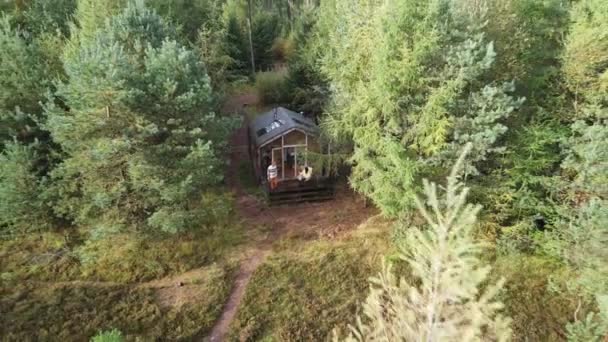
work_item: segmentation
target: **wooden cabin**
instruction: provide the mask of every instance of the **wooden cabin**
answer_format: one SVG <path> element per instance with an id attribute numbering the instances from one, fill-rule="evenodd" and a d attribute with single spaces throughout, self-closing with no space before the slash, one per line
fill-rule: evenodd
<path id="1" fill-rule="evenodd" d="M 307 159 L 311 153 L 318 154 L 329 154 L 329 146 L 323 146 L 319 141 L 319 127 L 310 119 L 301 114 L 282 107 L 277 107 L 258 116 L 249 123 L 249 148 L 256 177 L 269 195 L 271 202 L 295 202 L 309 200 L 327 199 L 333 197 L 333 184 L 329 171 L 322 167 L 313 167 L 312 178 L 308 181 L 298 181 L 297 177 L 303 167 L 310 166 Z M 273 159 L 276 163 L 278 170 L 279 185 L 272 193 L 267 186 L 266 171 Z"/>

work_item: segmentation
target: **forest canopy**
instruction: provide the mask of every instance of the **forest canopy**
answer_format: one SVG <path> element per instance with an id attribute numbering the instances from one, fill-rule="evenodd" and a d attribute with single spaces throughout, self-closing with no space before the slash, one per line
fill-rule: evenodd
<path id="1" fill-rule="evenodd" d="M 52 257 L 76 268 L 63 272 L 58 262 L 48 267 L 62 279 L 88 279 L 92 275 L 111 278 L 122 259 L 134 260 L 152 246 L 188 241 L 184 254 L 167 252 L 155 266 L 127 265 L 125 280 L 147 279 L 208 262 L 228 243 L 222 236 L 235 224 L 234 194 L 226 183 L 226 170 L 242 167 L 229 164 L 230 137 L 252 114 L 243 109 L 225 110 L 232 97 L 253 94 L 262 109 L 280 104 L 310 117 L 320 124 L 322 140 L 331 144 L 335 159 L 343 162 L 339 177 L 395 225 L 389 238 L 413 272 L 387 266 L 373 281 L 361 318 L 353 324 L 350 339 L 379 338 L 379 325 L 395 328 L 391 336 L 405 339 L 426 334 L 485 340 L 528 339 L 525 332 L 507 317 L 499 290 L 503 283 L 489 278 L 491 266 L 516 256 L 534 266 L 539 258 L 561 270 L 547 277 L 547 291 L 570 299 L 575 307 L 558 330 L 560 338 L 575 341 L 603 341 L 608 333 L 608 0 L 192 0 L 22 0 L 0 2 L 0 241 L 7 256 L 35 239 L 61 244 Z M 453 297 L 444 304 L 454 309 L 438 320 L 453 323 L 453 315 L 475 316 L 471 330 L 462 330 L 458 323 L 418 330 L 426 311 L 418 301 L 431 301 L 432 293 L 418 291 L 420 284 L 443 289 Z M 436 255 L 458 265 L 444 280 L 459 284 L 460 288 L 444 287 L 431 277 Z M 32 266 L 26 259 L 27 277 L 35 279 L 45 267 Z M 175 266 L 177 256 L 197 258 L 187 266 Z M 1 271 L 0 279 L 19 279 L 18 272 Z M 390 316 L 379 314 L 385 305 L 395 309 Z M 434 184 L 448 176 L 447 189 Z M 477 294 L 489 293 L 486 303 Z M 476 274 L 467 280 L 460 272 Z"/>

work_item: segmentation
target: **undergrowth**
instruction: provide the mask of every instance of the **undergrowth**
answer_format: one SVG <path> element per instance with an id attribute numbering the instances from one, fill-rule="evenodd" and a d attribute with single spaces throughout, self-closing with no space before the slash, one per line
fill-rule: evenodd
<path id="1" fill-rule="evenodd" d="M 276 253 L 256 270 L 231 328 L 230 340 L 253 341 L 263 340 L 284 341 L 319 341 L 324 339 L 336 325 L 345 326 L 356 311 L 359 303 L 365 296 L 368 285 L 367 277 L 378 270 L 382 259 L 390 247 L 387 237 L 388 224 L 383 223 L 374 228 L 373 224 L 368 223 L 350 236 L 336 241 L 319 240 L 306 245 L 299 239 L 284 240 L 275 245 Z M 373 218 L 370 222 L 380 222 Z"/>
<path id="2" fill-rule="evenodd" d="M 576 303 L 575 298 L 569 298 L 563 292 L 553 291 L 553 285 L 563 284 L 568 276 L 565 267 L 545 257 L 522 254 L 517 255 L 513 254 L 508 256 L 499 257 L 493 265 L 492 277 L 496 279 L 504 276 L 506 280 L 501 299 L 505 305 L 504 314 L 512 318 L 513 341 L 565 341 L 566 337 L 564 328 L 572 314 L 576 309 Z"/>
<path id="3" fill-rule="evenodd" d="M 269 71 L 265 72 L 257 72 L 255 79 L 255 88 L 262 103 L 266 104 L 283 103 L 288 100 L 288 95 L 286 92 L 287 85 L 286 80 L 287 75 L 285 71 Z"/>
<path id="4" fill-rule="evenodd" d="M 186 303 L 178 307 L 163 307 L 158 304 L 156 289 L 143 286 L 111 285 L 84 282 L 62 283 L 46 286 L 34 283 L 24 283 L 0 286 L 0 333 L 4 341 L 86 341 L 102 330 L 119 329 L 128 341 L 138 339 L 145 341 L 156 340 L 161 337 L 165 340 L 191 340 L 208 332 L 219 315 L 222 307 L 229 293 L 233 277 L 232 267 L 222 267 L 215 265 L 205 268 L 203 275 L 191 284 L 184 284 L 185 288 L 195 285 L 198 292 L 195 300 Z"/>
<path id="5" fill-rule="evenodd" d="M 275 244 L 275 254 L 256 270 L 232 326 L 230 341 L 320 341 L 328 339 L 333 329 L 337 327 L 344 332 L 347 325 L 351 324 L 368 292 L 368 277 L 377 273 L 381 266 L 381 259 L 386 258 L 395 264 L 394 270 L 399 276 L 408 277 L 409 272 L 406 265 L 395 257 L 395 241 L 400 235 L 393 232 L 391 223 L 377 217 L 369 220 L 353 232 L 351 236 L 334 241 L 323 240 L 305 243 L 300 238 L 284 239 Z M 492 264 L 492 280 L 505 277 L 506 283 L 500 297 L 505 305 L 503 314 L 512 318 L 513 337 L 515 341 L 556 341 L 565 340 L 564 326 L 576 305 L 574 300 L 552 290 L 552 285 L 561 283 L 568 277 L 562 265 L 546 257 L 523 254 L 496 257 L 494 250 L 488 249 L 486 256 Z"/>
<path id="6" fill-rule="evenodd" d="M 248 160 L 240 160 L 238 167 L 238 180 L 242 188 L 249 194 L 255 196 L 259 198 L 264 198 L 265 194 L 258 182 L 255 175 L 251 162 Z"/>
<path id="7" fill-rule="evenodd" d="M 144 281 L 181 273 L 220 260 L 232 248 L 242 242 L 239 225 L 226 225 L 217 228 L 212 232 L 195 232 L 173 236 L 156 237 L 130 234 L 113 235 L 97 240 L 90 240 L 84 243 L 80 243 L 64 234 L 47 232 L 39 235 L 28 235 L 10 240 L 0 240 L 0 279 L 10 282 L 27 280 L 46 281 L 91 280 L 125 283 Z"/>

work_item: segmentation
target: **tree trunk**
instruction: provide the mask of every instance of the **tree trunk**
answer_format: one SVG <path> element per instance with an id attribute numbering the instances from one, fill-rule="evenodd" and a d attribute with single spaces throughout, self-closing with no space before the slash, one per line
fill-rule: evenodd
<path id="1" fill-rule="evenodd" d="M 292 5 L 291 0 L 287 0 L 287 4 L 286 8 L 287 16 L 289 24 L 290 30 L 292 30 L 293 29 L 292 24 L 293 19 L 292 16 Z"/>
<path id="2" fill-rule="evenodd" d="M 255 67 L 255 63 L 253 46 L 252 37 L 252 7 L 251 0 L 248 0 L 248 17 L 247 22 L 248 26 L 250 53 L 251 60 L 252 74 L 255 75 L 256 68 Z"/>

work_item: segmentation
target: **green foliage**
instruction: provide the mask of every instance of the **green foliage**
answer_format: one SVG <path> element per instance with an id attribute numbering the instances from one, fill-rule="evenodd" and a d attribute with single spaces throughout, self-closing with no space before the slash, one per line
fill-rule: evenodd
<path id="1" fill-rule="evenodd" d="M 608 37 L 605 33 L 608 26 L 608 6 L 605 2 L 588 0 L 580 2 L 573 7 L 571 18 L 573 22 L 571 31 L 565 46 L 564 61 L 564 72 L 568 86 L 575 96 L 575 109 L 573 117 L 575 121 L 571 126 L 573 133 L 567 144 L 568 150 L 568 155 L 562 166 L 575 175 L 574 182 L 577 188 L 589 194 L 604 197 L 608 195 L 608 158 L 606 140 L 608 133 L 608 124 L 606 120 L 608 116 L 608 72 L 605 67 L 608 62 Z"/>
<path id="2" fill-rule="evenodd" d="M 560 290 L 578 296 L 578 308 L 574 313 L 574 321 L 567 326 L 570 341 L 601 341 L 608 331 L 608 307 L 605 302 L 608 295 L 608 253 L 605 247 L 608 242 L 608 218 L 607 201 L 593 198 L 575 210 L 566 209 L 562 211 L 566 216 L 563 221 L 557 223 L 555 231 L 548 236 L 549 240 L 544 246 L 549 253 L 561 259 L 576 273 Z M 580 311 L 581 305 L 588 307 L 597 307 L 599 313 L 589 312 L 585 315 Z"/>
<path id="3" fill-rule="evenodd" d="M 221 16 L 221 2 L 214 0 L 178 0 L 169 2 L 161 0 L 148 0 L 147 5 L 154 9 L 169 21 L 179 26 L 180 30 L 186 38 L 193 42 L 198 38 L 199 31 L 202 27 L 209 26 Z"/>
<path id="4" fill-rule="evenodd" d="M 37 163 L 40 159 L 37 155 L 37 144 L 25 146 L 14 142 L 6 145 L 0 156 L 0 230 L 2 234 L 20 233 L 32 231 L 39 231 L 49 227 L 54 219 L 51 210 L 41 193 L 45 191 L 45 179 L 40 178 L 40 167 Z"/>
<path id="5" fill-rule="evenodd" d="M 99 1 L 93 0 L 77 0 L 76 10 L 74 14 L 74 22 L 70 27 L 70 40 L 63 54 L 72 58 L 79 52 L 81 45 L 87 44 L 96 37 L 96 31 L 104 26 L 107 19 L 112 16 L 120 12 L 127 0 L 103 0 Z"/>
<path id="6" fill-rule="evenodd" d="M 581 120 L 577 120 L 572 126 L 573 136 L 568 140 L 569 152 L 562 165 L 565 169 L 573 171 L 576 175 L 573 182 L 575 187 L 589 194 L 593 194 L 601 196 L 608 196 L 608 123 L 601 121 L 592 124 L 588 124 Z"/>
<path id="7" fill-rule="evenodd" d="M 124 337 L 120 331 L 116 329 L 101 332 L 95 336 L 90 340 L 93 342 L 122 342 L 124 341 Z"/>
<path id="8" fill-rule="evenodd" d="M 499 315 L 503 305 L 496 297 L 505 280 L 487 284 L 491 266 L 484 266 L 480 258 L 483 250 L 483 244 L 472 239 L 472 232 L 480 207 L 467 204 L 466 199 L 468 191 L 458 179 L 462 170 L 465 154 L 471 149 L 469 144 L 467 149 L 460 157 L 447 180 L 444 197 L 439 198 L 436 184 L 424 181 L 425 201 L 417 200 L 418 209 L 428 225 L 427 229 L 415 227 L 409 230 L 400 246 L 400 257 L 410 266 L 414 280 L 398 279 L 391 271 L 390 265 L 385 267 L 378 277 L 371 278 L 370 293 L 363 306 L 364 319 L 358 318 L 356 327 L 351 327 L 351 335 L 345 340 L 352 341 L 378 340 L 383 341 L 424 339 L 429 341 L 440 340 L 472 341 L 486 338 L 501 341 L 510 340 L 510 319 Z"/>
<path id="9" fill-rule="evenodd" d="M 327 83 L 318 69 L 317 60 L 322 53 L 324 43 L 322 38 L 318 36 L 310 36 L 309 32 L 313 30 L 317 21 L 317 13 L 315 8 L 307 8 L 302 14 L 296 22 L 291 37 L 295 50 L 292 56 L 289 60 L 288 69 L 287 89 L 291 98 L 291 107 L 297 110 L 317 116 L 321 114 L 326 105 L 328 100 L 329 92 Z"/>
<path id="10" fill-rule="evenodd" d="M 608 257 L 605 246 L 608 241 L 608 213 L 606 209 L 608 192 L 608 158 L 606 142 L 608 135 L 607 115 L 608 111 L 608 72 L 605 67 L 608 62 L 608 35 L 606 34 L 608 14 L 608 6 L 604 1 L 586 0 L 574 4 L 571 13 L 572 26 L 565 45 L 563 70 L 568 87 L 574 95 L 574 107 L 572 133 L 566 144 L 568 154 L 562 165 L 572 179 L 572 183 L 566 188 L 568 201 L 558 209 L 564 219 L 556 225 L 556 229 L 550 236 L 549 249 L 576 272 L 576 277 L 567 284 L 566 291 L 573 291 L 579 295 L 579 306 L 592 303 L 597 308 L 583 316 L 577 308 L 574 314 L 574 321 L 567 326 L 569 339 L 573 341 L 599 341 L 605 338 L 608 328 Z"/>
<path id="11" fill-rule="evenodd" d="M 229 83 L 240 80 L 249 73 L 248 64 L 248 57 L 244 39 L 239 24 L 235 17 L 231 16 L 226 23 L 217 18 L 215 21 L 202 26 L 200 30 L 197 44 L 207 69 L 212 85 L 216 92 L 221 91 L 228 87 Z"/>
<path id="12" fill-rule="evenodd" d="M 226 32 L 225 39 L 227 47 L 227 54 L 235 61 L 232 69 L 235 74 L 245 75 L 249 73 L 250 58 L 248 52 L 249 50 L 246 44 L 245 34 L 240 26 L 237 18 L 232 15 L 227 19 L 226 26 Z"/>
<path id="13" fill-rule="evenodd" d="M 6 140 L 15 135 L 19 140 L 31 142 L 36 135 L 36 125 L 31 115 L 39 115 L 42 111 L 41 102 L 45 100 L 47 89 L 49 89 L 52 75 L 46 66 L 41 48 L 36 42 L 29 42 L 23 37 L 26 33 L 19 29 L 12 29 L 8 16 L 2 16 L 0 20 L 0 43 L 2 47 L 0 54 L 0 140 Z"/>
<path id="14" fill-rule="evenodd" d="M 558 0 L 490 0 L 485 2 L 487 7 L 487 21 L 486 31 L 489 39 L 493 40 L 497 54 L 493 76 L 504 81 L 515 80 L 518 93 L 525 95 L 530 105 L 537 104 L 550 105 L 562 90 L 559 73 L 563 35 L 568 30 L 568 3 Z M 531 116 L 531 114 L 524 111 L 520 114 Z"/>
<path id="15" fill-rule="evenodd" d="M 265 104 L 277 104 L 284 103 L 286 99 L 286 73 L 279 71 L 269 71 L 267 72 L 257 72 L 255 80 L 255 88 L 261 101 Z"/>
<path id="16" fill-rule="evenodd" d="M 253 19 L 251 31 L 254 57 L 257 70 L 268 70 L 272 68 L 273 62 L 272 48 L 275 41 L 279 36 L 280 32 L 280 26 L 278 16 L 269 13 L 259 12 Z"/>
<path id="17" fill-rule="evenodd" d="M 503 146 L 496 146 L 497 141 L 509 129 L 502 122 L 523 103 L 523 99 L 513 99 L 508 93 L 514 91 L 513 83 L 505 84 L 501 87 L 494 87 L 486 86 L 480 91 L 470 95 L 468 107 L 465 114 L 454 119 L 454 140 L 445 147 L 436 157 L 444 167 L 452 163 L 457 157 L 459 149 L 468 143 L 472 143 L 472 149 L 465 163 L 464 168 L 465 175 L 479 175 L 479 170 L 474 166 L 488 159 L 491 153 L 502 153 L 507 149 Z"/>
<path id="18" fill-rule="evenodd" d="M 141 2 L 131 2 L 123 12 L 110 20 L 88 40 L 79 39 L 80 49 L 77 55 L 67 54 L 64 59 L 68 82 L 58 84 L 58 93 L 70 107 L 70 112 L 54 106 L 49 106 L 47 127 L 68 156 L 53 172 L 55 191 L 61 195 L 57 212 L 88 226 L 94 231 L 116 232 L 128 228 L 149 229 L 174 233 L 209 223 L 216 208 L 224 203 L 201 202 L 201 194 L 219 184 L 222 179 L 222 151 L 227 136 L 236 120 L 215 116 L 212 111 L 213 97 L 205 67 L 195 53 L 174 41 L 175 30 L 169 26 L 154 12 L 144 7 Z"/>
<path id="19" fill-rule="evenodd" d="M 69 21 L 77 6 L 77 0 L 34 0 L 29 3 L 28 8 L 24 13 L 26 29 L 35 36 L 39 36 L 45 33 L 59 33 L 64 36 L 69 35 Z"/>
<path id="20" fill-rule="evenodd" d="M 317 24 L 320 35 L 328 44 L 321 58 L 321 70 L 329 81 L 332 92 L 332 103 L 326 121 L 326 127 L 335 139 L 350 139 L 354 142 L 352 184 L 356 190 L 371 198 L 386 214 L 395 215 L 414 206 L 415 178 L 428 171 L 429 162 L 443 154 L 448 163 L 454 159 L 445 157 L 452 154 L 462 142 L 474 141 L 479 148 L 472 161 L 477 163 L 487 158 L 486 154 L 499 149 L 496 145 L 507 128 L 499 122 L 519 106 L 520 102 L 504 92 L 513 89 L 497 87 L 483 78 L 490 73 L 495 57 L 493 44 L 485 39 L 483 29 L 485 11 L 470 3 L 457 4 L 448 0 L 379 3 L 365 0 L 354 6 L 348 1 L 327 2 L 319 13 L 323 13 Z"/>
<path id="21" fill-rule="evenodd" d="M 608 28 L 608 5 L 605 1 L 597 0 L 583 0 L 574 5 L 571 14 L 572 25 L 565 46 L 563 71 L 566 77 L 569 88 L 576 94 L 578 99 L 594 104 L 608 103 L 608 71 L 605 66 L 608 61 L 608 37 L 606 33 Z M 577 117 L 580 117 L 581 112 L 577 112 Z"/>
<path id="22" fill-rule="evenodd" d="M 499 256 L 493 263 L 492 282 L 504 277 L 505 283 L 503 289 L 499 295 L 499 299 L 504 303 L 504 314 L 512 319 L 513 341 L 564 341 L 566 332 L 564 328 L 576 307 L 575 298 L 570 294 L 552 291 L 555 285 L 563 285 L 571 275 L 567 272 L 567 268 L 550 258 L 524 254 L 511 254 L 507 256 Z M 492 258 L 489 254 L 487 259 Z"/>

